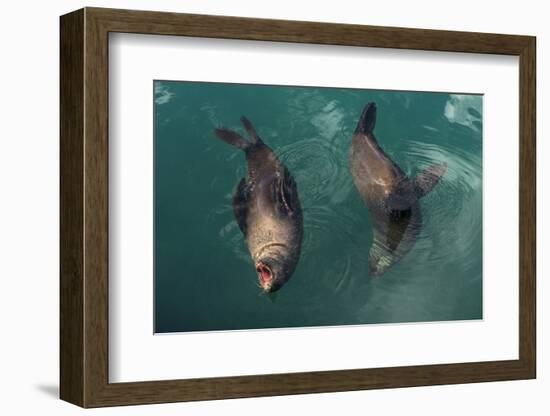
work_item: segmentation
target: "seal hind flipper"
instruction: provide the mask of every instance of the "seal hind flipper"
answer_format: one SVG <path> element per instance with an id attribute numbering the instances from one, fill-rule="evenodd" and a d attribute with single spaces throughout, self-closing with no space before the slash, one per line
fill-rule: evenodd
<path id="1" fill-rule="evenodd" d="M 242 233 L 246 236 L 246 226 L 248 210 L 248 196 L 249 190 L 245 178 L 241 178 L 241 179 L 234 193 L 233 198 L 233 205 L 234 215 L 237 222 Z"/>
<path id="2" fill-rule="evenodd" d="M 215 131 L 216 136 L 225 142 L 231 145 L 243 150 L 247 150 L 252 144 L 240 135 L 234 131 L 229 129 L 223 128 L 216 128 Z"/>
<path id="3" fill-rule="evenodd" d="M 240 120 L 252 140 L 252 143 L 263 143 L 261 139 L 257 133 L 254 127 L 250 121 L 244 116 L 241 116 Z"/>
<path id="4" fill-rule="evenodd" d="M 447 163 L 445 162 L 440 164 L 436 164 L 429 167 L 420 172 L 414 179 L 415 193 L 418 198 L 422 197 L 429 193 L 437 184 L 446 172 L 447 168 Z"/>
<path id="5" fill-rule="evenodd" d="M 357 125 L 355 132 L 356 135 L 359 134 L 367 135 L 372 133 L 375 127 L 376 121 L 376 104 L 373 102 L 369 102 L 364 108 Z"/>

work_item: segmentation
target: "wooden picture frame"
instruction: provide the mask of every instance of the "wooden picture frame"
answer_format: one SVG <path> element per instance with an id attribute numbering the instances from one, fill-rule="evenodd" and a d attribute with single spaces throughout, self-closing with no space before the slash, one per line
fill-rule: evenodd
<path id="1" fill-rule="evenodd" d="M 62 399 L 83 407 L 91 407 L 327 392 L 536 378 L 535 286 L 536 278 L 536 157 L 535 130 L 536 93 L 535 84 L 536 42 L 535 37 L 291 21 L 92 8 L 86 8 L 62 16 L 60 21 L 61 37 L 60 63 L 61 67 L 60 124 L 61 143 L 60 342 L 60 395 Z M 108 36 L 110 32 L 289 42 L 508 55 L 519 56 L 520 181 L 519 360 L 514 360 L 297 373 L 122 383 L 109 383 L 108 372 L 108 71 Z"/>

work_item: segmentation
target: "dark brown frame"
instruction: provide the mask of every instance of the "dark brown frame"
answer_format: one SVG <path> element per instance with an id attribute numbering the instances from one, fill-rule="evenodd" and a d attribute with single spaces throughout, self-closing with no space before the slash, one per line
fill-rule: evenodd
<path id="1" fill-rule="evenodd" d="M 83 407 L 91 407 L 339 391 L 536 378 L 535 286 L 536 242 L 535 112 L 536 108 L 536 38 L 528 36 L 443 31 L 261 19 L 91 8 L 84 8 L 61 17 L 61 85 L 60 106 L 61 146 L 60 339 L 60 395 L 62 399 Z M 109 32 L 118 32 L 307 43 L 511 55 L 519 56 L 520 74 L 519 130 L 520 178 L 519 358 L 515 360 L 281 374 L 126 383 L 108 383 L 108 36 Z"/>

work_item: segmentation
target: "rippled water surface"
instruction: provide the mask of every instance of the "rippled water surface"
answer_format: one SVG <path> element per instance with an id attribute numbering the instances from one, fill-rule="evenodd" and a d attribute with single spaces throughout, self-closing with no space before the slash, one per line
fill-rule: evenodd
<path id="1" fill-rule="evenodd" d="M 167 332 L 459 320 L 482 319 L 482 96 L 325 88 L 312 88 L 156 81 L 155 91 L 155 332 Z M 233 216 L 232 194 L 240 178 L 246 175 L 245 153 L 218 140 L 213 133 L 215 127 L 224 126 L 245 134 L 239 121 L 241 114 L 250 119 L 263 139 L 285 164 L 296 180 L 304 218 L 304 235 L 300 260 L 292 278 L 280 291 L 268 296 L 260 293 L 254 268 L 243 237 Z M 420 201 L 424 225 L 414 247 L 403 259 L 376 279 L 368 276 L 368 255 L 372 242 L 372 223 L 368 212 L 355 187 L 349 170 L 348 155 L 352 135 L 363 107 L 369 101 L 377 102 L 378 112 L 375 134 L 380 145 L 410 178 L 431 164 L 448 162 L 448 169 L 441 182 Z"/>

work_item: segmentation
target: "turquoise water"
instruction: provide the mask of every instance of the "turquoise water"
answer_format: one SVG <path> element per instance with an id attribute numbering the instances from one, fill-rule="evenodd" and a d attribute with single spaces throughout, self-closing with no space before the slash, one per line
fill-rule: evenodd
<path id="1" fill-rule="evenodd" d="M 476 95 L 211 83 L 155 81 L 155 332 L 168 332 L 460 320 L 482 319 L 482 96 Z M 282 289 L 271 295 L 261 294 L 257 284 L 257 276 L 243 236 L 233 216 L 232 194 L 240 179 L 247 174 L 244 152 L 219 141 L 213 133 L 214 127 L 225 126 L 246 135 L 239 121 L 241 114 L 250 119 L 263 139 L 286 165 L 296 181 L 304 218 L 304 233 L 301 257 L 292 278 Z M 430 164 L 448 162 L 448 171 L 434 190 L 420 201 L 424 225 L 413 249 L 398 263 L 377 279 L 368 276 L 368 253 L 372 243 L 372 226 L 369 214 L 355 187 L 349 170 L 348 153 L 352 135 L 364 105 L 371 100 L 377 103 L 378 113 L 375 133 L 380 145 L 410 178 Z"/>

